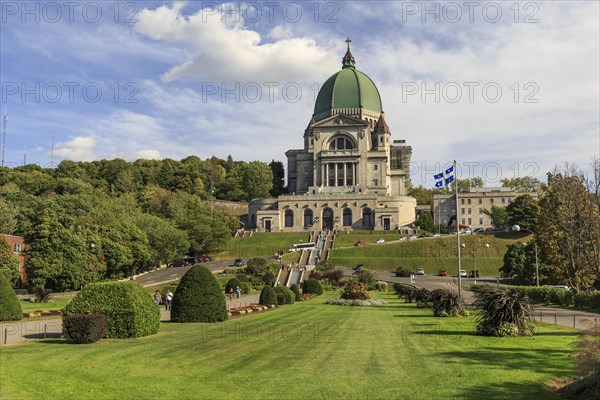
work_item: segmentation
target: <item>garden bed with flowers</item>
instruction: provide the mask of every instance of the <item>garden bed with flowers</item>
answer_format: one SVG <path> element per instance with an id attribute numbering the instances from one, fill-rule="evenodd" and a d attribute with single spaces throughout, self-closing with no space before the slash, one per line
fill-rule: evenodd
<path id="1" fill-rule="evenodd" d="M 32 312 L 23 313 L 23 318 L 27 318 L 28 319 L 32 318 L 56 316 L 62 316 L 62 309 L 49 310 L 45 310 L 39 309 L 38 310 L 30 311 Z"/>
<path id="2" fill-rule="evenodd" d="M 230 308 L 228 311 L 228 317 L 231 318 L 239 317 L 255 313 L 258 313 L 266 311 L 271 310 L 277 307 L 276 305 L 270 305 L 270 306 L 255 304 L 250 304 L 252 305 Z"/>

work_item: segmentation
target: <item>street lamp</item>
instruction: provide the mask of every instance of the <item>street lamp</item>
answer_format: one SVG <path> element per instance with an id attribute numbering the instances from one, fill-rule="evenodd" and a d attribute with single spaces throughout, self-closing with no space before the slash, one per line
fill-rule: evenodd
<path id="1" fill-rule="evenodd" d="M 535 259 L 536 275 L 536 286 L 539 287 L 539 271 L 538 252 L 537 243 L 534 238 L 533 242 L 534 244 Z M 532 231 L 528 229 L 522 229 L 519 225 L 515 225 L 511 227 L 511 231 L 512 230 L 516 232 L 523 231 L 528 232 L 534 235 L 536 234 Z"/>

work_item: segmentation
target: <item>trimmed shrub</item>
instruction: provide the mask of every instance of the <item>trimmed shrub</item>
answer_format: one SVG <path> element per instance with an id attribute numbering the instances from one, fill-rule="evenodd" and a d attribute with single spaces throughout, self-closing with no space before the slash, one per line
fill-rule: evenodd
<path id="1" fill-rule="evenodd" d="M 197 265 L 189 269 L 187 273 L 183 276 L 175 293 L 173 298 L 171 314 L 171 321 L 176 322 L 219 322 L 227 319 L 227 310 L 225 298 L 221 288 L 215 276 L 205 266 Z"/>
<path id="2" fill-rule="evenodd" d="M 522 292 L 513 289 L 495 288 L 488 288 L 475 293 L 475 306 L 481 311 L 478 316 L 476 329 L 480 334 L 488 336 L 519 336 L 534 335 L 535 322 L 532 315 L 528 299 Z"/>
<path id="3" fill-rule="evenodd" d="M 250 294 L 252 291 L 253 287 L 251 283 L 249 282 L 242 282 L 242 287 L 241 285 L 242 293 L 243 294 Z"/>
<path id="4" fill-rule="evenodd" d="M 277 286 L 273 288 L 277 298 L 277 304 L 281 305 L 286 304 L 293 304 L 295 301 L 295 293 L 289 288 L 285 286 Z"/>
<path id="5" fill-rule="evenodd" d="M 23 316 L 21 305 L 8 279 L 3 272 L 0 272 L 0 321 L 14 321 L 21 320 Z"/>
<path id="6" fill-rule="evenodd" d="M 262 290 L 261 291 L 259 298 L 259 304 L 270 306 L 271 305 L 277 305 L 278 303 L 277 297 L 273 287 L 269 286 L 264 286 Z"/>
<path id="7" fill-rule="evenodd" d="M 388 286 L 387 282 L 383 281 L 377 281 L 374 286 L 374 289 L 378 291 L 382 291 L 387 292 L 388 290 Z"/>
<path id="8" fill-rule="evenodd" d="M 34 300 L 35 302 L 40 303 L 48 303 L 50 300 L 50 296 L 51 290 L 39 286 L 34 288 L 33 287 Z"/>
<path id="9" fill-rule="evenodd" d="M 467 315 L 462 300 L 456 291 L 447 289 L 435 289 L 430 294 L 429 298 L 431 302 L 433 310 L 435 316 L 440 317 Z"/>
<path id="10" fill-rule="evenodd" d="M 79 344 L 86 344 L 93 343 L 101 339 L 107 333 L 107 316 L 100 314 L 74 314 L 66 316 L 63 320 L 63 333 L 67 340 Z"/>
<path id="11" fill-rule="evenodd" d="M 311 279 L 306 280 L 304 283 L 303 289 L 303 293 L 310 293 L 318 295 L 322 295 L 323 293 L 323 287 L 319 281 L 311 278 Z"/>
<path id="12" fill-rule="evenodd" d="M 343 271 L 340 269 L 335 269 L 326 272 L 322 274 L 321 279 L 325 279 L 331 283 L 332 285 L 339 286 L 342 279 L 344 275 Z"/>
<path id="13" fill-rule="evenodd" d="M 366 285 L 369 289 L 373 287 L 376 282 L 380 280 L 377 272 L 370 270 L 366 268 L 360 268 L 353 273 L 358 279 L 359 282 Z"/>
<path id="14" fill-rule="evenodd" d="M 293 291 L 295 295 L 295 299 L 296 301 L 300 301 L 301 297 L 301 294 L 298 286 L 296 285 L 298 284 L 292 284 L 289 289 Z"/>
<path id="15" fill-rule="evenodd" d="M 341 299 L 352 300 L 367 300 L 371 298 L 368 292 L 368 287 L 364 284 L 357 282 L 346 282 L 342 290 L 340 295 Z"/>
<path id="16" fill-rule="evenodd" d="M 226 282 L 225 287 L 225 293 L 229 293 L 230 289 L 232 289 L 235 296 L 236 292 L 238 286 L 243 291 L 242 287 L 242 283 L 239 279 L 235 278 L 231 278 Z"/>
<path id="17" fill-rule="evenodd" d="M 153 298 L 141 285 L 131 281 L 126 282 L 106 282 L 89 284 L 73 298 L 73 300 L 63 309 L 63 320 L 70 315 L 77 314 L 101 314 L 107 316 L 107 338 L 123 338 L 147 336 L 158 333 L 160 321 L 160 310 Z"/>
<path id="18" fill-rule="evenodd" d="M 581 308 L 588 308 L 600 311 L 600 291 L 593 292 L 579 292 L 574 295 L 574 306 Z"/>

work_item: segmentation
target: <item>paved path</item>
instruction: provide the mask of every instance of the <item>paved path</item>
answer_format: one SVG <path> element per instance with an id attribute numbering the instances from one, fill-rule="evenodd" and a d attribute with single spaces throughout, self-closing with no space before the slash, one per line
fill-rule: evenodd
<path id="1" fill-rule="evenodd" d="M 21 343 L 27 340 L 39 340 L 57 338 L 62 335 L 62 320 L 59 318 L 36 320 L 30 321 L 4 322 L 0 323 L 0 346 Z M 259 298 L 259 294 L 245 295 L 239 300 L 235 299 L 232 301 L 226 300 L 228 310 L 234 307 L 244 306 L 257 303 Z M 165 322 L 170 321 L 170 311 L 165 310 L 164 306 L 161 305 L 161 322 Z"/>

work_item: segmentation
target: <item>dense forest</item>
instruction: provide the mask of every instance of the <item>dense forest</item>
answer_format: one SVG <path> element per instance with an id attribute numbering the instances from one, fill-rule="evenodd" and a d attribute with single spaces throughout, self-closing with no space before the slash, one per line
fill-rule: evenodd
<path id="1" fill-rule="evenodd" d="M 27 165 L 15 168 L 0 168 L 0 233 L 9 233 L 25 237 L 30 258 L 26 268 L 30 285 L 62 290 L 77 288 L 88 282 L 124 277 L 148 270 L 162 264 L 173 263 L 189 255 L 206 254 L 223 246 L 240 223 L 236 218 L 206 203 L 205 200 L 218 199 L 244 202 L 254 198 L 276 196 L 284 192 L 282 163 L 245 162 L 213 158 L 202 160 L 194 155 L 181 160 L 139 160 L 130 163 L 121 159 L 86 162 L 63 161 L 55 168 L 42 168 L 36 165 Z M 12 263 L 8 274 L 14 281 L 18 277 Z"/>

